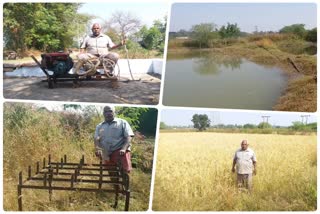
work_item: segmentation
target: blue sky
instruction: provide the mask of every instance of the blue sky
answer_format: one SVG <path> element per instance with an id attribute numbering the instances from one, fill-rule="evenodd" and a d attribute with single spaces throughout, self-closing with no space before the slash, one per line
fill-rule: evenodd
<path id="1" fill-rule="evenodd" d="M 234 110 L 230 111 L 197 110 L 183 109 L 164 109 L 161 113 L 161 117 L 160 121 L 164 122 L 168 125 L 183 126 L 192 125 L 191 119 L 194 114 L 207 114 L 211 121 L 213 120 L 213 124 L 222 124 L 243 125 L 249 123 L 254 124 L 258 124 L 263 121 L 262 116 L 269 116 L 268 121 L 271 125 L 290 126 L 295 121 L 301 121 L 301 115 L 310 115 L 308 118 L 308 123 L 315 122 L 317 121 L 315 114 L 294 113 L 290 112 L 256 112 L 238 111 Z"/>
<path id="2" fill-rule="evenodd" d="M 90 3 L 86 3 L 82 5 L 78 12 L 82 13 L 86 13 L 98 16 L 101 18 L 94 21 L 96 22 L 103 23 L 103 20 L 108 20 L 115 11 L 122 11 L 126 12 L 129 11 L 137 17 L 141 19 L 142 23 L 150 26 L 152 25 L 154 20 L 159 19 L 163 19 L 164 15 L 168 15 L 168 11 L 169 5 L 165 2 L 137 2 L 131 1 L 133 2 L 104 2 L 96 3 L 98 2 Z"/>
<path id="3" fill-rule="evenodd" d="M 305 24 L 306 29 L 310 29 L 316 27 L 316 3 L 175 3 L 172 7 L 171 12 L 170 31 L 177 31 L 181 29 L 190 30 L 191 26 L 196 24 L 212 22 L 220 27 L 228 23 L 237 23 L 241 30 L 247 32 L 254 32 L 257 25 L 258 31 L 278 31 L 284 26 L 299 23 Z"/>

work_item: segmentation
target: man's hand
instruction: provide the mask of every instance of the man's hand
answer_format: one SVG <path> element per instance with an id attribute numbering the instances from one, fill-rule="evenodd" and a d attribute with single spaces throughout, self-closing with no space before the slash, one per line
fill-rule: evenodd
<path id="1" fill-rule="evenodd" d="M 257 169 L 254 169 L 253 172 L 254 175 L 258 174 L 257 173 Z"/>
<path id="2" fill-rule="evenodd" d="M 124 155 L 126 151 L 123 149 L 120 150 L 120 155 Z"/>
<path id="3" fill-rule="evenodd" d="M 103 155 L 102 150 L 98 149 L 95 151 L 96 158 L 97 157 L 102 158 Z"/>
<path id="4" fill-rule="evenodd" d="M 235 168 L 232 168 L 232 173 L 235 173 Z"/>

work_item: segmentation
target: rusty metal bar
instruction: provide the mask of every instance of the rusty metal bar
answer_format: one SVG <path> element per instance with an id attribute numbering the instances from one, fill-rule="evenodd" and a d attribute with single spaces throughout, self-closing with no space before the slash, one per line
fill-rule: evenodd
<path id="1" fill-rule="evenodd" d="M 102 160 L 100 157 L 100 169 L 99 184 L 99 188 L 100 190 L 102 186 L 103 172 L 102 167 L 103 169 Z"/>
<path id="2" fill-rule="evenodd" d="M 43 169 L 46 168 L 46 160 L 47 159 L 43 158 Z"/>
<path id="3" fill-rule="evenodd" d="M 96 192 L 100 191 L 102 190 L 97 190 L 97 188 L 90 188 L 72 187 L 74 188 L 69 187 L 53 186 L 50 188 L 53 190 L 61 191 L 65 190 L 70 191 L 79 191 Z M 48 185 L 47 187 L 42 186 L 30 185 L 24 185 L 20 187 L 22 188 L 29 189 L 36 189 L 47 190 L 49 189 Z M 110 193 L 115 193 L 115 190 L 113 189 L 104 189 L 101 191 L 105 192 Z M 124 194 L 127 192 L 123 191 L 119 191 L 120 193 Z"/>
<path id="4" fill-rule="evenodd" d="M 30 180 L 31 176 L 31 166 L 29 164 L 28 169 L 28 176 L 27 180 Z"/>
<path id="5" fill-rule="evenodd" d="M 116 164 L 111 164 L 111 163 L 107 165 L 105 164 L 102 165 L 104 166 L 106 166 L 118 168 L 120 167 Z M 78 163 L 64 163 L 64 165 L 69 166 L 76 166 L 80 164 Z M 97 167 L 101 165 L 99 164 L 88 164 L 85 163 L 81 165 L 84 166 L 97 166 Z M 51 164 L 54 164 L 59 163 L 61 162 L 51 162 Z"/>
<path id="6" fill-rule="evenodd" d="M 74 175 L 71 175 L 71 183 L 70 188 L 73 188 L 74 186 Z"/>
<path id="7" fill-rule="evenodd" d="M 49 183 L 48 181 L 49 185 L 49 189 L 48 187 L 49 193 L 49 201 L 53 200 L 52 199 L 52 184 L 53 174 L 53 170 L 51 167 L 49 170 Z"/>
<path id="8" fill-rule="evenodd" d="M 49 154 L 48 159 L 48 165 L 51 165 L 51 154 Z"/>
<path id="9" fill-rule="evenodd" d="M 95 174 L 83 173 L 79 173 L 79 176 L 87 176 L 98 177 L 101 175 L 99 174 Z M 59 172 L 58 174 L 54 172 L 53 174 L 56 175 L 71 175 L 75 173 L 67 172 Z M 103 174 L 103 177 L 112 177 L 110 178 L 115 177 L 113 178 L 119 177 L 120 179 L 120 177 L 115 175 Z M 40 170 L 39 174 L 43 174 L 46 172 L 41 172 Z M 113 170 L 112 172 L 114 172 Z"/>
<path id="10" fill-rule="evenodd" d="M 70 179 L 68 178 L 53 178 L 52 181 L 63 182 L 70 182 Z M 122 183 L 121 181 L 118 182 L 114 181 L 110 181 L 102 180 L 102 183 L 117 185 L 123 184 Z M 99 183 L 99 180 L 93 180 L 85 179 L 81 179 L 82 182 L 91 183 Z M 29 180 L 39 181 L 43 181 L 43 178 L 33 177 Z M 73 173 L 71 176 L 73 179 L 73 181 L 77 182 L 78 181 L 74 179 L 74 175 Z"/>
<path id="11" fill-rule="evenodd" d="M 57 162 L 56 167 L 56 174 L 59 174 L 59 164 Z"/>
<path id="12" fill-rule="evenodd" d="M 19 211 L 22 211 L 22 171 L 20 171 L 19 174 L 19 182 L 17 187 L 18 191 L 18 207 Z"/>
<path id="13" fill-rule="evenodd" d="M 63 168 L 63 164 L 64 162 L 62 157 L 60 162 L 61 168 Z"/>
<path id="14" fill-rule="evenodd" d="M 100 168 L 83 167 L 82 167 L 81 170 L 96 171 L 100 171 Z M 77 169 L 76 168 L 80 165 L 78 164 L 76 165 L 77 167 L 64 167 L 64 169 L 69 170 Z M 102 170 L 107 171 L 111 170 L 118 171 L 117 169 L 113 168 L 105 168 Z M 103 165 L 105 167 L 109 167 L 104 165 Z M 47 169 L 51 167 L 46 167 Z M 55 164 L 57 163 L 53 163 L 51 164 Z"/>
<path id="15" fill-rule="evenodd" d="M 64 155 L 64 162 L 66 165 L 67 161 L 67 157 L 68 156 Z"/>
<path id="16" fill-rule="evenodd" d="M 40 162 L 38 160 L 36 168 L 36 174 L 39 174 L 40 166 Z"/>
<path id="17" fill-rule="evenodd" d="M 44 173 L 43 184 L 45 188 L 47 184 L 47 172 Z"/>
<path id="18" fill-rule="evenodd" d="M 125 199 L 125 211 L 129 211 L 129 207 L 130 197 L 130 190 L 127 190 L 125 194 L 126 198 Z"/>

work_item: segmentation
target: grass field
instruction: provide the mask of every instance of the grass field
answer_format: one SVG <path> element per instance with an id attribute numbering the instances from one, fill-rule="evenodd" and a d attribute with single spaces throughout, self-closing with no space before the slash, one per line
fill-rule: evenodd
<path id="1" fill-rule="evenodd" d="M 153 204 L 153 210 L 158 211 L 283 211 L 304 211 L 316 210 L 317 200 L 317 150 L 316 135 L 296 135 L 250 134 L 210 133 L 191 132 L 187 133 L 160 133 L 158 149 Z M 231 173 L 233 155 L 243 139 L 247 139 L 250 147 L 255 151 L 257 158 L 257 174 L 253 179 L 254 189 L 252 194 L 238 192 L 235 183 L 235 174 Z"/>

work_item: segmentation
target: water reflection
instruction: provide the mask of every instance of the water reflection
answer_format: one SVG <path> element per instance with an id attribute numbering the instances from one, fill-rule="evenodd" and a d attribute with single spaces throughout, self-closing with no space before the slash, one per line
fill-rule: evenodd
<path id="1" fill-rule="evenodd" d="M 193 70 L 201 74 L 206 75 L 216 74 L 223 71 L 225 69 L 223 68 L 228 68 L 232 70 L 239 70 L 240 66 L 242 62 L 242 58 L 238 57 L 232 57 L 224 55 L 220 55 L 209 53 L 210 54 L 207 53 L 197 58 L 193 58 L 194 63 L 193 66 Z"/>

